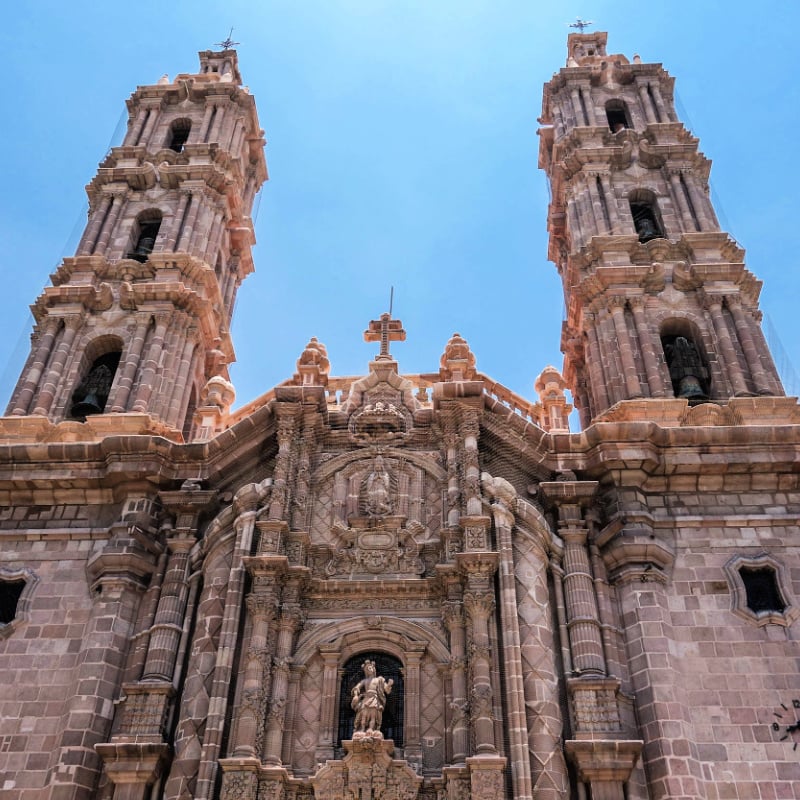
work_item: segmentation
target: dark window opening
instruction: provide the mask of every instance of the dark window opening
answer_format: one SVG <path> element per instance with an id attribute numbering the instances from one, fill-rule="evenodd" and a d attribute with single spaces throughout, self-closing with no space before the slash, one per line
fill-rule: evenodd
<path id="1" fill-rule="evenodd" d="M 342 741 L 352 739 L 355 714 L 351 707 L 352 690 L 364 678 L 363 665 L 366 660 L 375 661 L 376 675 L 394 681 L 391 693 L 387 695 L 386 703 L 382 718 L 381 731 L 386 739 L 392 739 L 397 747 L 403 747 L 403 696 L 404 692 L 402 666 L 399 660 L 387 654 L 378 652 L 364 652 L 348 660 L 344 667 L 340 685 L 337 746 L 342 747 Z"/>
<path id="2" fill-rule="evenodd" d="M 70 414 L 71 418 L 83 421 L 88 416 L 103 413 L 113 381 L 121 356 L 121 352 L 110 352 L 101 356 L 94 361 L 86 376 L 80 383 L 73 393 Z"/>
<path id="3" fill-rule="evenodd" d="M 657 218 L 655 209 L 652 204 L 645 202 L 630 201 L 630 206 L 636 232 L 641 243 L 645 243 L 653 239 L 665 237 Z"/>
<path id="4" fill-rule="evenodd" d="M 787 607 L 780 593 L 775 570 L 770 567 L 760 567 L 756 568 L 742 566 L 739 570 L 745 589 L 747 607 L 756 614 L 764 612 L 773 612 L 782 613 Z"/>
<path id="5" fill-rule="evenodd" d="M 151 217 L 139 220 L 138 225 L 138 234 L 136 238 L 136 242 L 131 252 L 128 253 L 128 258 L 136 260 L 142 263 L 146 262 L 154 247 L 162 221 L 161 216 L 156 217 Z"/>
<path id="6" fill-rule="evenodd" d="M 689 337 L 678 335 L 668 335 L 661 338 L 662 345 L 667 363 L 675 397 L 688 399 L 691 405 L 707 401 L 709 395 L 709 371 L 696 343 Z"/>
<path id="7" fill-rule="evenodd" d="M 194 419 L 194 414 L 197 406 L 196 393 L 194 386 L 192 387 L 183 426 L 182 432 L 185 443 L 189 441 L 191 436 Z"/>
<path id="8" fill-rule="evenodd" d="M 182 152 L 190 134 L 191 126 L 191 122 L 187 120 L 183 120 L 175 123 L 172 127 L 170 141 L 168 147 L 178 153 Z"/>
<path id="9" fill-rule="evenodd" d="M 606 103 L 605 108 L 608 124 L 611 131 L 615 133 L 632 127 L 627 108 L 624 102 L 620 100 L 611 100 Z"/>
<path id="10" fill-rule="evenodd" d="M 0 624 L 6 625 L 16 619 L 18 603 L 26 584 L 24 579 L 9 581 L 0 581 Z"/>

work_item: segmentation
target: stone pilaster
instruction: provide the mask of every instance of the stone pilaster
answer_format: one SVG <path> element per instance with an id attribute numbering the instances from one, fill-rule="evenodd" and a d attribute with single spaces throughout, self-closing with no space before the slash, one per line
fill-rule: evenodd
<path id="1" fill-rule="evenodd" d="M 493 577 L 497 569 L 498 557 L 496 553 L 486 552 L 460 554 L 457 558 L 458 566 L 465 576 L 466 586 L 463 602 L 468 615 L 472 633 L 469 657 L 471 680 L 469 704 L 475 745 L 475 754 L 496 754 L 493 713 L 493 692 L 491 678 L 491 655 L 489 635 L 489 619 L 495 608 Z"/>
<path id="2" fill-rule="evenodd" d="M 303 617 L 300 601 L 301 588 L 307 577 L 307 568 L 293 567 L 289 571 L 283 590 L 281 601 L 281 609 L 277 631 L 277 640 L 273 662 L 271 698 L 266 719 L 266 730 L 264 748 L 264 762 L 276 766 L 281 764 L 282 737 L 285 719 L 291 659 L 294 637 Z"/>

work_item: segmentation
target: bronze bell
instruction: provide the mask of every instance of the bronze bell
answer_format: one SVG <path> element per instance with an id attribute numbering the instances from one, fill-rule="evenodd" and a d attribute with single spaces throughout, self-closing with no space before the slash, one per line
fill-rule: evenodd
<path id="1" fill-rule="evenodd" d="M 97 414 L 101 414 L 103 410 L 96 395 L 93 391 L 88 390 L 84 397 L 80 400 L 74 403 L 71 410 L 71 416 L 77 419 L 82 419 L 90 415 Z"/>

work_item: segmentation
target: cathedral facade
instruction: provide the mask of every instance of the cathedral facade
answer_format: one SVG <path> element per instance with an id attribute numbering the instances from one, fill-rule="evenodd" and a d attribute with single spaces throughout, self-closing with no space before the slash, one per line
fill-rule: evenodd
<path id="1" fill-rule="evenodd" d="M 364 335 L 378 350 L 362 376 L 332 377 L 325 345 L 311 338 L 289 379 L 235 412 L 227 368 L 234 358 L 229 326 L 239 285 L 253 269 L 251 208 L 267 172 L 255 100 L 242 85 L 235 51 L 201 52 L 199 71 L 134 91 L 124 143 L 109 152 L 89 186 L 89 220 L 75 255 L 64 259 L 35 303 L 30 354 L 0 425 L 0 787 L 12 800 L 668 800 L 800 798 L 800 417 L 796 399 L 786 397 L 759 324 L 759 282 L 745 265 L 743 250 L 720 227 L 708 194 L 709 161 L 674 112 L 673 80 L 661 65 L 606 52 L 605 33 L 569 36 L 567 64 L 546 84 L 540 121 L 540 163 L 551 183 L 549 255 L 564 283 L 563 370 L 543 369 L 533 404 L 481 373 L 466 339 L 454 333 L 430 373 L 405 375 L 391 351 L 406 331 L 389 313 L 369 322 Z M 568 388 L 582 428 L 570 433 Z"/>

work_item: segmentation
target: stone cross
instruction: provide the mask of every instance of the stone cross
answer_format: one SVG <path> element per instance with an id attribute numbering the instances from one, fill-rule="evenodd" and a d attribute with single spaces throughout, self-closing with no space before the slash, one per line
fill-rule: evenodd
<path id="1" fill-rule="evenodd" d="M 390 313 L 383 313 L 379 320 L 374 320 L 370 321 L 368 329 L 364 332 L 364 338 L 366 342 L 380 341 L 380 348 L 379 359 L 390 359 L 389 345 L 391 341 L 405 341 L 406 337 L 406 333 L 400 320 L 393 320 Z"/>

